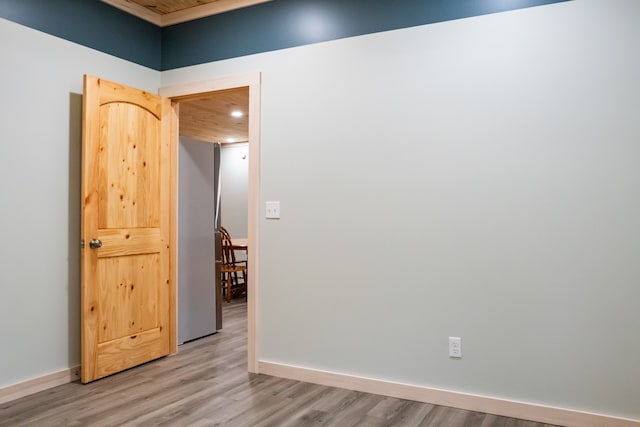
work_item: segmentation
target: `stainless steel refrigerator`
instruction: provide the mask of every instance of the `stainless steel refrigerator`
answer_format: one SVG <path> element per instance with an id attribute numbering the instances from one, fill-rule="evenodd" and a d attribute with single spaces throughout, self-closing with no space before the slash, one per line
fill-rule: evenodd
<path id="1" fill-rule="evenodd" d="M 220 222 L 219 215 L 220 189 L 220 145 L 216 144 L 181 138 L 179 152 L 178 209 L 178 343 L 181 344 L 214 333 L 221 328 L 221 300 L 219 296 L 220 276 L 217 270 L 216 255 L 220 256 L 220 251 L 216 249 L 216 237 Z"/>

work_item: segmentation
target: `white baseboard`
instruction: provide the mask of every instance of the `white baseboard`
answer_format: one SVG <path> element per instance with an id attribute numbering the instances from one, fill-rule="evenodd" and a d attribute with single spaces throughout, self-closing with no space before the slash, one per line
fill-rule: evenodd
<path id="1" fill-rule="evenodd" d="M 12 385 L 0 388 L 0 404 L 42 391 L 47 389 L 79 380 L 80 366 L 70 368 L 60 371 Z"/>
<path id="2" fill-rule="evenodd" d="M 640 420 L 627 419 L 598 414 L 521 402 L 456 392 L 353 376 L 262 361 L 258 365 L 258 372 L 267 375 L 346 389 L 416 401 L 480 412 L 570 427 L 640 427 Z"/>

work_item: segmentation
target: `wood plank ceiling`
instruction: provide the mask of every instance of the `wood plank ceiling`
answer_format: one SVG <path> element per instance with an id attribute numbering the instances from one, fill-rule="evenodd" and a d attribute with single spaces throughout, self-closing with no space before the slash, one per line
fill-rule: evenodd
<path id="1" fill-rule="evenodd" d="M 200 18 L 254 5 L 273 0 L 102 0 L 102 1 L 136 16 L 160 26 L 165 26 L 172 25 Z"/>
<path id="2" fill-rule="evenodd" d="M 162 15 L 178 11 L 192 8 L 203 4 L 220 3 L 220 0 L 129 0 Z"/>
<path id="3" fill-rule="evenodd" d="M 181 136 L 204 141 L 226 143 L 239 143 L 248 141 L 248 125 L 249 87 L 243 87 L 216 92 L 202 97 L 187 100 L 179 102 L 179 132 Z M 232 116 L 235 111 L 243 114 L 239 117 Z"/>

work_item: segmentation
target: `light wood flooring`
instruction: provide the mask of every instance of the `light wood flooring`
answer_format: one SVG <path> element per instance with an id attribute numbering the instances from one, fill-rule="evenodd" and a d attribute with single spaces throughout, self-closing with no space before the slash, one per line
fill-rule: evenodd
<path id="1" fill-rule="evenodd" d="M 545 424 L 502 417 L 305 383 L 246 372 L 246 303 L 242 300 L 224 304 L 224 328 L 220 333 L 185 344 L 179 348 L 179 353 L 86 385 L 71 383 L 0 405 L 0 426 L 228 426 L 364 426 L 368 427 L 391 426 L 496 427 L 541 427 Z"/>

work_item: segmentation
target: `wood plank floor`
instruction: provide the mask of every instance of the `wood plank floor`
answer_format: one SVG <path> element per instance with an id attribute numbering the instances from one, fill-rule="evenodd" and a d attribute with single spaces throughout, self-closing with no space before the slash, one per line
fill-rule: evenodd
<path id="1" fill-rule="evenodd" d="M 261 375 L 247 374 L 246 369 L 246 302 L 236 301 L 224 306 L 224 328 L 220 333 L 182 345 L 177 355 L 164 358 L 87 385 L 71 383 L 0 405 L 0 426 L 230 426 L 365 426 L 370 427 L 393 426 L 500 427 L 542 427 L 544 424 L 334 388 Z"/>

